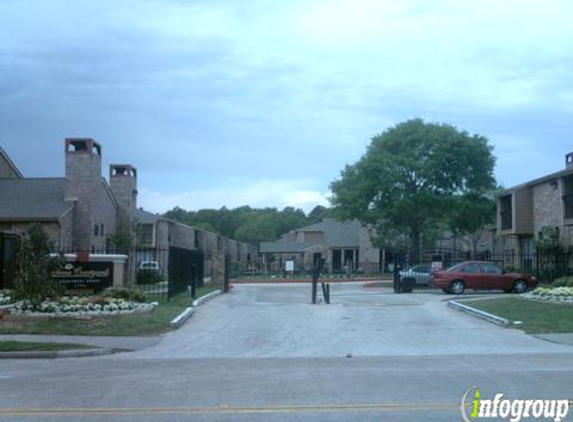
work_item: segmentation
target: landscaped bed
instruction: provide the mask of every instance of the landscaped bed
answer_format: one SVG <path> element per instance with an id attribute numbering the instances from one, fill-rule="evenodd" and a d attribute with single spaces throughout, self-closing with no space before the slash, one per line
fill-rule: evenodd
<path id="1" fill-rule="evenodd" d="M 150 312 L 158 303 L 150 303 L 131 301 L 120 298 L 94 296 L 90 297 L 69 297 L 65 296 L 54 300 L 47 300 L 36 306 L 29 302 L 23 301 L 16 303 L 10 310 L 10 315 L 19 315 L 31 317 L 36 316 L 91 316 L 101 316 L 133 313 L 138 312 Z"/>
<path id="2" fill-rule="evenodd" d="M 53 315 L 49 318 L 6 318 L 0 319 L 0 334 L 46 334 L 79 335 L 141 336 L 162 334 L 171 330 L 170 321 L 190 305 L 192 300 L 187 293 L 182 293 L 168 300 L 159 300 L 152 312 L 124 314 L 112 311 L 105 315 L 77 315 L 73 318 L 63 315 Z M 197 298 L 217 289 L 216 287 L 204 287 L 197 290 Z"/>

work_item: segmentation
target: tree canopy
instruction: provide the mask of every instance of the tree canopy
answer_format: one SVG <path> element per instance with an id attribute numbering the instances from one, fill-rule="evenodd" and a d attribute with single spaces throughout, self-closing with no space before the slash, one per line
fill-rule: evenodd
<path id="1" fill-rule="evenodd" d="M 283 234 L 291 230 L 315 223 L 330 215 L 330 209 L 319 205 L 309 212 L 308 217 L 302 209 L 286 207 L 282 210 L 275 208 L 253 208 L 246 206 L 230 209 L 223 207 L 219 209 L 203 209 L 196 211 L 187 211 L 178 207 L 165 213 L 165 216 L 189 225 L 205 229 L 236 240 L 258 245 L 260 242 L 276 240 Z"/>
<path id="2" fill-rule="evenodd" d="M 345 166 L 340 178 L 331 184 L 332 195 L 331 200 L 336 216 L 343 219 L 357 218 L 373 225 L 377 230 L 381 244 L 394 244 L 403 240 L 411 247 L 419 248 L 422 241 L 439 227 L 449 228 L 459 232 L 470 232 L 487 222 L 480 216 L 484 209 L 490 210 L 495 182 L 493 174 L 495 159 L 492 153 L 492 147 L 484 136 L 471 135 L 448 124 L 429 123 L 417 118 L 399 124 L 373 137 L 364 155 L 354 164 Z M 491 212 L 486 219 L 493 218 Z"/>

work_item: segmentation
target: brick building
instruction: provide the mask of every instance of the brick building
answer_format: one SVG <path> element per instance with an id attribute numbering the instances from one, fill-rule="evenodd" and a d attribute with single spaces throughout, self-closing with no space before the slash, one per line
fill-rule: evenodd
<path id="1" fill-rule="evenodd" d="M 310 269 L 320 257 L 326 260 L 326 270 L 335 273 L 347 271 L 356 271 L 370 273 L 380 272 L 382 268 L 382 254 L 380 250 L 372 245 L 369 229 L 356 220 L 341 222 L 331 218 L 325 218 L 322 222 L 298 229 L 285 234 L 276 242 L 261 242 L 260 250 L 267 272 L 283 271 L 285 260 L 293 260 L 299 269 Z"/>
<path id="2" fill-rule="evenodd" d="M 8 251 L 15 248 L 5 240 L 22 234 L 32 224 L 39 223 L 44 227 L 57 251 L 98 253 L 103 254 L 118 251 L 109 240 L 120 233 L 131 232 L 135 238 L 144 240 L 134 247 L 120 252 L 129 254 L 128 270 L 131 278 L 139 262 L 148 258 L 146 254 L 154 250 L 163 250 L 163 276 L 166 277 L 169 266 L 169 254 L 175 249 L 191 252 L 229 254 L 233 260 L 248 262 L 259 254 L 253 247 L 143 211 L 137 208 L 137 169 L 129 164 L 111 164 L 109 171 L 109 183 L 102 175 L 102 146 L 94 140 L 89 138 L 67 138 L 65 142 L 65 176 L 61 178 L 27 178 L 23 176 L 4 150 L 0 149 L 0 258 L 0 273 L 5 272 Z M 0 289 L 3 282 L 8 276 L 0 278 Z"/>
<path id="3" fill-rule="evenodd" d="M 101 146 L 92 139 L 69 138 L 65 140 L 65 176 L 61 178 L 40 178 L 8 177 L 0 178 L 0 233 L 22 234 L 30 224 L 39 223 L 43 225 L 58 250 L 82 252 L 107 252 L 107 236 L 115 234 L 118 222 L 118 215 L 129 212 L 128 204 L 119 202 L 114 192 L 117 182 L 123 183 L 122 177 L 117 176 L 111 177 L 109 183 L 102 177 Z M 110 168 L 115 172 L 115 165 Z"/>
<path id="4" fill-rule="evenodd" d="M 567 247 L 573 246 L 573 153 L 568 153 L 565 160 L 565 169 L 504 190 L 497 195 L 497 248 L 499 252 L 528 256 L 534 252 L 533 239 L 545 226 L 558 227 L 562 243 Z"/>

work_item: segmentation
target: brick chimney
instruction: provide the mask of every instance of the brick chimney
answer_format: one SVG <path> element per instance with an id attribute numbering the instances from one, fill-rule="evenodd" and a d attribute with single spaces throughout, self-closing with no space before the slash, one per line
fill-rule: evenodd
<path id="1" fill-rule="evenodd" d="M 136 168 L 128 164 L 110 164 L 110 187 L 120 206 L 119 218 L 122 223 L 129 225 L 133 220 L 137 206 L 137 172 Z"/>
<path id="2" fill-rule="evenodd" d="M 573 152 L 566 154 L 566 168 L 573 168 Z"/>
<path id="3" fill-rule="evenodd" d="M 101 181 L 101 146 L 91 138 L 65 138 L 65 200 L 75 202 L 74 215 L 74 223 L 73 246 L 76 252 L 88 252 L 92 244 L 92 227 L 93 223 L 92 212 L 98 185 Z"/>

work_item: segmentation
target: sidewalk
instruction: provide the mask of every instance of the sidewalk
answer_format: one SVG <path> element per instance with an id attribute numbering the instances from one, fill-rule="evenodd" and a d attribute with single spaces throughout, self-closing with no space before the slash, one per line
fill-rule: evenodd
<path id="1" fill-rule="evenodd" d="M 65 343 L 83 344 L 101 348 L 119 350 L 125 350 L 130 351 L 139 350 L 156 345 L 161 339 L 161 337 L 132 337 L 110 336 L 81 336 L 59 335 L 35 335 L 0 335 L 0 341 L 44 342 Z"/>

